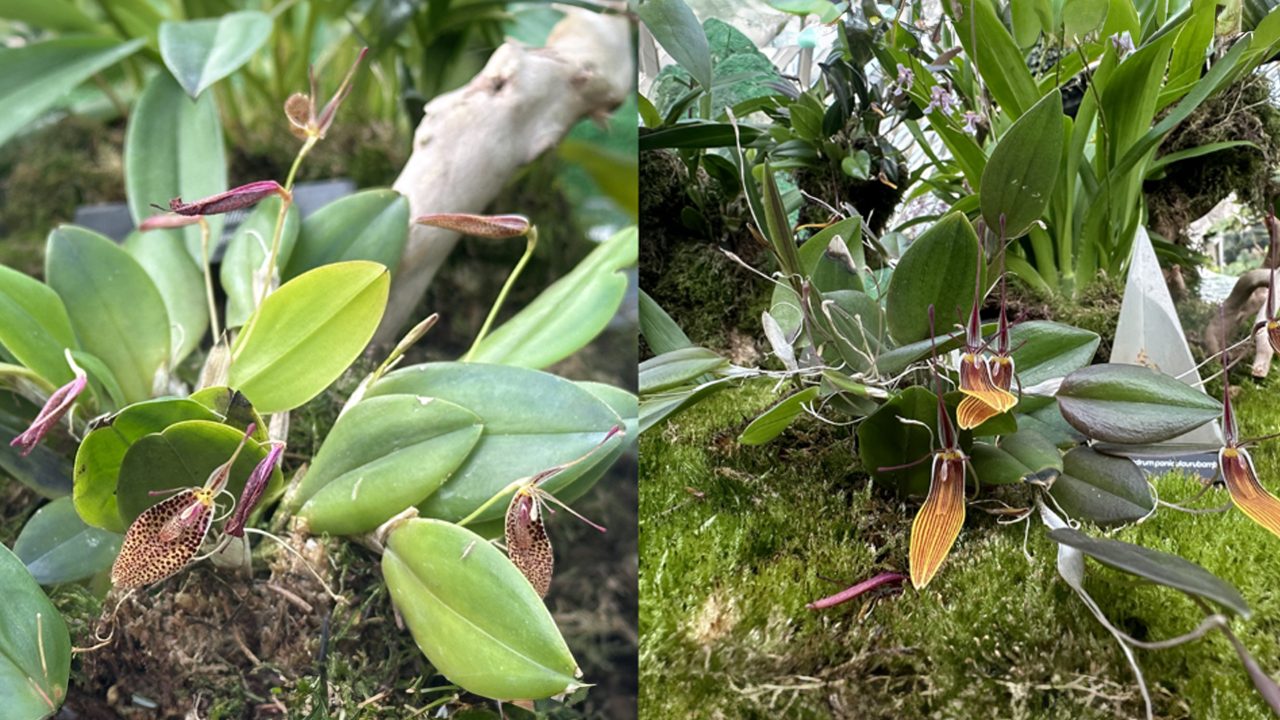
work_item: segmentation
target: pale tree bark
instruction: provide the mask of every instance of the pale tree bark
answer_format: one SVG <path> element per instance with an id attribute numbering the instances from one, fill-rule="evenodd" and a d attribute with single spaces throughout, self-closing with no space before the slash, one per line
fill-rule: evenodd
<path id="1" fill-rule="evenodd" d="M 603 119 L 626 99 L 636 79 L 629 21 L 622 15 L 600 14 L 573 7 L 563 7 L 566 15 L 553 29 L 545 48 L 531 48 L 508 42 L 497 49 L 481 73 L 465 87 L 431 100 L 415 133 L 413 152 L 393 187 L 409 199 L 411 218 L 430 213 L 480 213 L 493 201 L 512 173 L 555 145 L 583 118 Z M 387 308 L 374 342 L 392 344 L 459 237 L 457 233 L 413 224 L 391 290 Z M 519 212 L 520 208 L 497 208 L 504 213 Z"/>

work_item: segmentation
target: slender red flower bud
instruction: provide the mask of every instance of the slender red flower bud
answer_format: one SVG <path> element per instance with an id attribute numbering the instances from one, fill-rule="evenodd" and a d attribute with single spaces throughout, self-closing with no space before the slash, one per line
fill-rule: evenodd
<path id="1" fill-rule="evenodd" d="M 29 428 L 11 441 L 10 446 L 22 446 L 21 457 L 27 456 L 41 440 L 61 419 L 72 406 L 77 397 L 86 387 L 87 377 L 83 369 L 78 366 L 67 350 L 66 357 L 75 375 L 74 379 L 53 393 Z"/>
<path id="2" fill-rule="evenodd" d="M 245 525 L 249 515 L 261 500 L 271 476 L 285 449 L 284 443 L 274 443 L 266 457 L 257 465 L 246 483 L 239 502 L 233 513 L 224 526 L 224 532 L 235 537 L 243 537 Z"/>
<path id="3" fill-rule="evenodd" d="M 446 229 L 473 236 L 500 239 L 525 235 L 530 227 L 529 219 L 521 215 L 501 215 L 489 216 L 455 213 L 438 213 L 425 215 L 415 219 L 416 223 Z"/>
<path id="4" fill-rule="evenodd" d="M 223 193 L 190 203 L 184 203 L 180 197 L 172 199 L 169 204 L 169 208 L 172 212 L 185 216 L 211 215 L 222 214 L 248 207 L 273 194 L 287 198 L 288 192 L 274 180 L 265 180 L 238 187 Z"/>

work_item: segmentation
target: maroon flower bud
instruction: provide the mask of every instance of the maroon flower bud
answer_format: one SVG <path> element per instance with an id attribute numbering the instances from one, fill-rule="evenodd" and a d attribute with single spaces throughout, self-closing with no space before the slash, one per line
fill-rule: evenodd
<path id="1" fill-rule="evenodd" d="M 273 471 L 280 459 L 285 447 L 284 443 L 274 443 L 268 454 L 256 467 L 247 481 L 238 504 L 233 513 L 224 526 L 224 533 L 237 537 L 243 537 L 245 525 L 249 515 L 259 502 L 268 484 Z"/>
<path id="2" fill-rule="evenodd" d="M 455 213 L 439 213 L 425 215 L 415 219 L 416 223 L 446 229 L 473 236 L 500 239 L 524 235 L 530 230 L 530 222 L 528 218 L 520 215 L 501 215 L 489 216 Z"/>
<path id="3" fill-rule="evenodd" d="M 177 228 L 199 223 L 199 215 L 191 216 L 165 214 L 161 215 L 156 215 L 146 219 L 137 228 L 143 232 L 151 230 Z"/>
<path id="4" fill-rule="evenodd" d="M 61 419 L 72 406 L 76 398 L 84 389 L 87 383 L 87 375 L 72 359 L 68 350 L 66 357 L 75 374 L 75 378 L 69 383 L 63 386 L 53 393 L 29 428 L 11 441 L 10 446 L 22 446 L 21 456 L 26 457 L 41 440 Z"/>
<path id="5" fill-rule="evenodd" d="M 248 207 L 273 194 L 287 197 L 287 191 L 275 181 L 269 180 L 251 183 L 208 198 L 185 204 L 180 197 L 172 199 L 169 204 L 169 210 L 183 216 L 213 215 L 226 213 Z"/>

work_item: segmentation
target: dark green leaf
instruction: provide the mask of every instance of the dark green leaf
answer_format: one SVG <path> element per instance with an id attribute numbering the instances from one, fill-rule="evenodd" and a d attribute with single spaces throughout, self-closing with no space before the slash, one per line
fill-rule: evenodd
<path id="1" fill-rule="evenodd" d="M 728 361 L 713 351 L 700 347 L 693 346 L 669 352 L 642 362 L 639 368 L 639 388 L 641 394 L 651 394 L 683 385 L 707 373 L 728 365 Z"/>
<path id="2" fill-rule="evenodd" d="M 1059 505 L 1070 517 L 1104 526 L 1117 525 L 1137 521 L 1149 514 L 1154 508 L 1155 503 L 1143 472 L 1132 460 L 1100 454 L 1089 447 L 1082 446 L 1070 450 L 1063 459 L 1063 474 L 1053 483 L 1050 492 Z"/>
<path id="3" fill-rule="evenodd" d="M 937 396 L 922 387 L 914 386 L 903 390 L 862 421 L 857 430 L 859 452 L 863 465 L 876 483 L 903 496 L 926 496 L 931 480 L 931 463 L 929 459 L 934 449 L 934 440 L 937 436 Z M 879 469 L 900 466 L 916 462 L 912 467 L 889 470 Z M 918 424 L 902 422 L 903 418 L 925 424 L 926 428 Z"/>
<path id="4" fill-rule="evenodd" d="M 0 586 L 3 590 L 4 606 L 4 622 L 0 624 L 0 688 L 3 692 L 4 704 L 2 710 L 4 717 L 16 720 L 36 720 L 52 715 L 61 705 L 67 694 L 71 655 L 71 641 L 65 622 L 18 557 L 0 543 Z"/>
<path id="5" fill-rule="evenodd" d="M 152 279 L 163 300 L 170 323 L 171 364 L 176 366 L 200 344 L 209 325 L 209 312 L 202 269 L 194 263 L 182 243 L 181 235 L 172 230 L 155 230 L 142 233 L 135 231 L 126 238 L 125 248 Z"/>
<path id="6" fill-rule="evenodd" d="M 78 514 L 71 498 L 64 497 L 44 506 L 26 523 L 14 546 L 14 552 L 25 564 L 37 582 L 46 585 L 80 580 L 110 568 L 120 550 L 123 536 L 85 524 Z"/>
<path id="7" fill-rule="evenodd" d="M 661 149 L 735 147 L 739 141 L 744 147 L 759 139 L 764 133 L 758 128 L 740 124 L 736 134 L 732 124 L 700 121 L 680 122 L 675 126 L 639 135 L 639 151 Z"/>
<path id="8" fill-rule="evenodd" d="M 1062 100 L 1056 88 L 1025 112 L 1000 139 L 983 171 L 981 199 L 982 216 L 990 229 L 999 232 L 1001 216 L 1005 217 L 1007 238 L 1016 238 L 1025 233 L 1032 223 L 1040 218 L 1047 206 L 1057 180 L 1063 152 L 1064 134 Z"/>
<path id="9" fill-rule="evenodd" d="M 943 334 L 959 317 L 966 317 L 973 302 L 975 273 L 979 257 L 978 237 L 963 213 L 950 213 L 914 241 L 902 256 L 892 275 L 886 295 L 885 310 L 889 334 L 900 345 L 929 339 L 929 306 L 933 305 L 937 321 L 936 333 Z"/>
<path id="10" fill-rule="evenodd" d="M 394 190 L 375 188 L 336 200 L 317 211 L 303 221 L 296 244 L 282 273 L 282 279 L 286 281 L 323 265 L 347 261 L 362 260 L 380 263 L 393 273 L 397 268 L 408 234 L 410 221 L 408 199 Z"/>
<path id="11" fill-rule="evenodd" d="M 746 445 L 757 445 L 766 443 L 784 431 L 794 419 L 804 413 L 804 404 L 812 401 L 819 395 L 819 389 L 817 385 L 793 394 L 780 402 L 755 419 L 739 436 L 739 442 Z"/>
<path id="12" fill-rule="evenodd" d="M 688 71 L 703 89 L 710 89 L 712 81 L 712 60 L 706 35 L 693 12 L 683 0 L 650 0 L 637 9 L 639 16 L 655 39 L 681 67 Z"/>
<path id="13" fill-rule="evenodd" d="M 1077 430 L 1093 439 L 1126 444 L 1147 444 L 1171 439 L 1220 416 L 1223 408 L 1219 402 L 1174 378 L 1141 366 L 1113 364 L 1084 367 L 1067 376 L 1057 394 L 1062 416 Z"/>
<path id="14" fill-rule="evenodd" d="M 65 358 L 64 349 L 78 348 L 66 310 L 57 293 L 44 284 L 21 273 L 0 265 L 0 344 L 20 363 L 57 387 L 72 381 L 74 375 Z"/>

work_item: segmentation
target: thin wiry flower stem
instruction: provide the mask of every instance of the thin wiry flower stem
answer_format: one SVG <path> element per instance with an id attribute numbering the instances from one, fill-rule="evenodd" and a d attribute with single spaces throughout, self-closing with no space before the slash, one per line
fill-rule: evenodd
<path id="1" fill-rule="evenodd" d="M 302 161 L 319 140 L 319 136 L 308 136 L 304 144 L 300 149 L 292 165 L 286 180 L 285 187 L 286 191 L 291 191 L 297 171 Z"/>
<path id="2" fill-rule="evenodd" d="M 220 334 L 211 272 L 209 246 L 210 234 L 210 228 L 204 217 L 200 216 L 198 221 L 201 228 L 202 240 L 203 266 L 207 300 L 212 333 L 215 343 Z"/>
<path id="3" fill-rule="evenodd" d="M 512 286 L 532 256 L 537 242 L 537 231 L 535 226 L 530 226 L 527 236 L 527 245 L 524 253 L 505 282 L 486 319 L 475 339 L 471 347 L 462 359 L 462 362 L 469 362 L 478 350 L 491 327 Z"/>
<path id="4" fill-rule="evenodd" d="M 287 213 L 292 201 L 292 193 L 286 189 L 282 199 L 282 204 L 276 223 L 267 271 L 262 294 L 257 304 L 259 307 L 263 304 L 271 289 L 272 279 L 274 277 L 281 239 L 283 226 L 286 220 Z M 304 149 L 312 144 L 309 137 L 308 144 L 304 145 Z"/>

